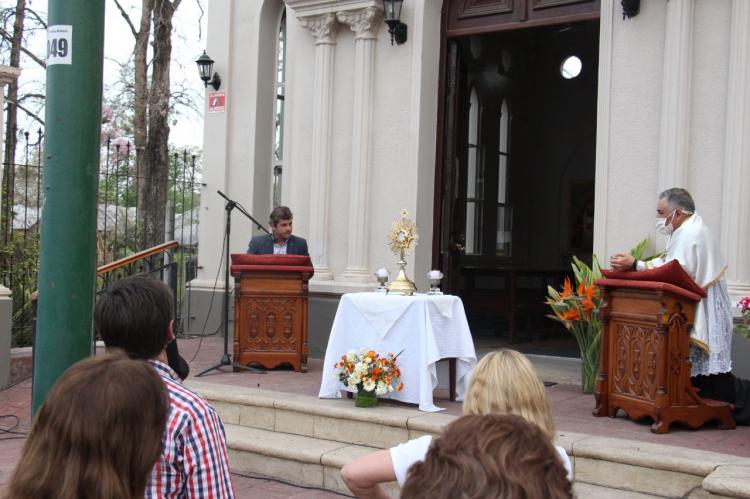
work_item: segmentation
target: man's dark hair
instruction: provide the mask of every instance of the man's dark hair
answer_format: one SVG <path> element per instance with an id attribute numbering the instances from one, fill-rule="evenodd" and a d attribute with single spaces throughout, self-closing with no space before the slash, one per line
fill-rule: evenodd
<path id="1" fill-rule="evenodd" d="M 292 220 L 293 216 L 291 211 L 288 207 L 284 206 L 276 206 L 270 214 L 270 222 L 269 222 L 272 226 L 276 226 L 280 220 Z"/>
<path id="2" fill-rule="evenodd" d="M 117 281 L 103 292 L 95 307 L 94 314 L 94 327 L 108 348 L 121 348 L 133 359 L 153 359 L 167 346 L 169 324 L 173 317 L 173 299 L 170 289 L 163 283 L 145 274 L 138 274 Z"/>
<path id="3" fill-rule="evenodd" d="M 659 199 L 666 199 L 668 207 L 672 210 L 678 208 L 690 214 L 695 213 L 695 204 L 693 199 L 689 192 L 685 189 L 679 188 L 671 188 L 664 191 L 659 195 Z"/>
<path id="4" fill-rule="evenodd" d="M 406 481 L 401 491 L 401 499 L 449 499 L 459 497 L 465 499 L 510 499 L 525 498 L 572 499 L 572 489 L 563 464 L 557 451 L 541 428 L 519 416 L 491 414 L 480 416 L 463 416 L 446 427 L 444 435 L 433 440 L 424 461 L 415 464 L 409 469 Z"/>

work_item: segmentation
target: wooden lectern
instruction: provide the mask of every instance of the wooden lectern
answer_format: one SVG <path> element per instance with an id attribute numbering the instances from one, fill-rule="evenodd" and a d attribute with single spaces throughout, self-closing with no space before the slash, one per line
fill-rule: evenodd
<path id="1" fill-rule="evenodd" d="M 308 282 L 314 271 L 309 257 L 294 255 L 265 255 L 233 254 L 231 271 L 235 280 L 234 343 L 234 361 L 245 366 L 253 361 L 269 369 L 285 363 L 291 364 L 295 371 L 307 372 L 308 340 Z"/>
<path id="2" fill-rule="evenodd" d="M 691 364 L 689 360 L 689 332 L 693 322 L 696 306 L 705 293 L 685 272 L 675 260 L 657 269 L 641 272 L 605 272 L 606 278 L 596 282 L 604 291 L 605 306 L 602 310 L 600 369 L 595 391 L 596 403 L 593 415 L 614 417 L 619 409 L 624 410 L 630 418 L 636 420 L 648 416 L 654 420 L 650 430 L 654 433 L 667 433 L 672 422 L 680 422 L 691 428 L 698 428 L 710 420 L 718 420 L 722 429 L 735 429 L 735 424 L 731 414 L 732 404 L 701 398 L 691 385 Z"/>

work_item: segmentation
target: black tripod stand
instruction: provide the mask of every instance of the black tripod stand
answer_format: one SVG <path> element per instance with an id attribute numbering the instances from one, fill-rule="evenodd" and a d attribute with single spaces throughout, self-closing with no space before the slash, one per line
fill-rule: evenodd
<path id="1" fill-rule="evenodd" d="M 268 230 L 264 227 L 247 212 L 243 207 L 220 191 L 216 191 L 227 201 L 225 208 L 226 213 L 225 230 L 225 273 L 224 286 L 223 319 L 224 349 L 223 355 L 218 363 L 199 373 L 195 377 L 200 377 L 212 371 L 225 366 L 231 366 L 236 369 L 241 369 L 261 374 L 265 374 L 265 370 L 247 366 L 233 362 L 228 350 L 228 343 L 229 297 L 230 252 L 231 212 L 235 208 L 249 219 L 260 229 L 269 234 Z"/>

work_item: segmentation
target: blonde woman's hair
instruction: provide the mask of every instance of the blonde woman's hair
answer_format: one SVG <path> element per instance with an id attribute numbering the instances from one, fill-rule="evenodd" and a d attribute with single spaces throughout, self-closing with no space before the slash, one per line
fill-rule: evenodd
<path id="1" fill-rule="evenodd" d="M 463 406 L 463 413 L 467 415 L 514 414 L 536 424 L 554 441 L 555 435 L 555 428 L 545 387 L 529 360 L 519 352 L 508 349 L 500 349 L 487 354 L 476 366 L 467 389 Z"/>

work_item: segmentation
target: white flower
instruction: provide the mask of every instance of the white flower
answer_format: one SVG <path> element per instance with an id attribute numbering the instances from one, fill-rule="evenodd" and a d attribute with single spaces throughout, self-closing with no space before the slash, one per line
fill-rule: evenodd
<path id="1" fill-rule="evenodd" d="M 352 350 L 353 351 L 348 352 L 347 357 L 347 362 L 355 362 L 357 359 L 357 355 L 356 351 Z"/>
<path id="2" fill-rule="evenodd" d="M 377 382 L 376 395 L 381 396 L 385 395 L 388 391 L 387 386 L 381 381 Z"/>
<path id="3" fill-rule="evenodd" d="M 376 388 L 376 383 L 371 379 L 367 379 L 363 384 L 363 388 L 369 392 Z"/>
<path id="4" fill-rule="evenodd" d="M 355 372 L 356 373 L 351 374 L 348 379 L 348 386 L 354 386 L 358 385 L 361 381 L 361 377 Z"/>

